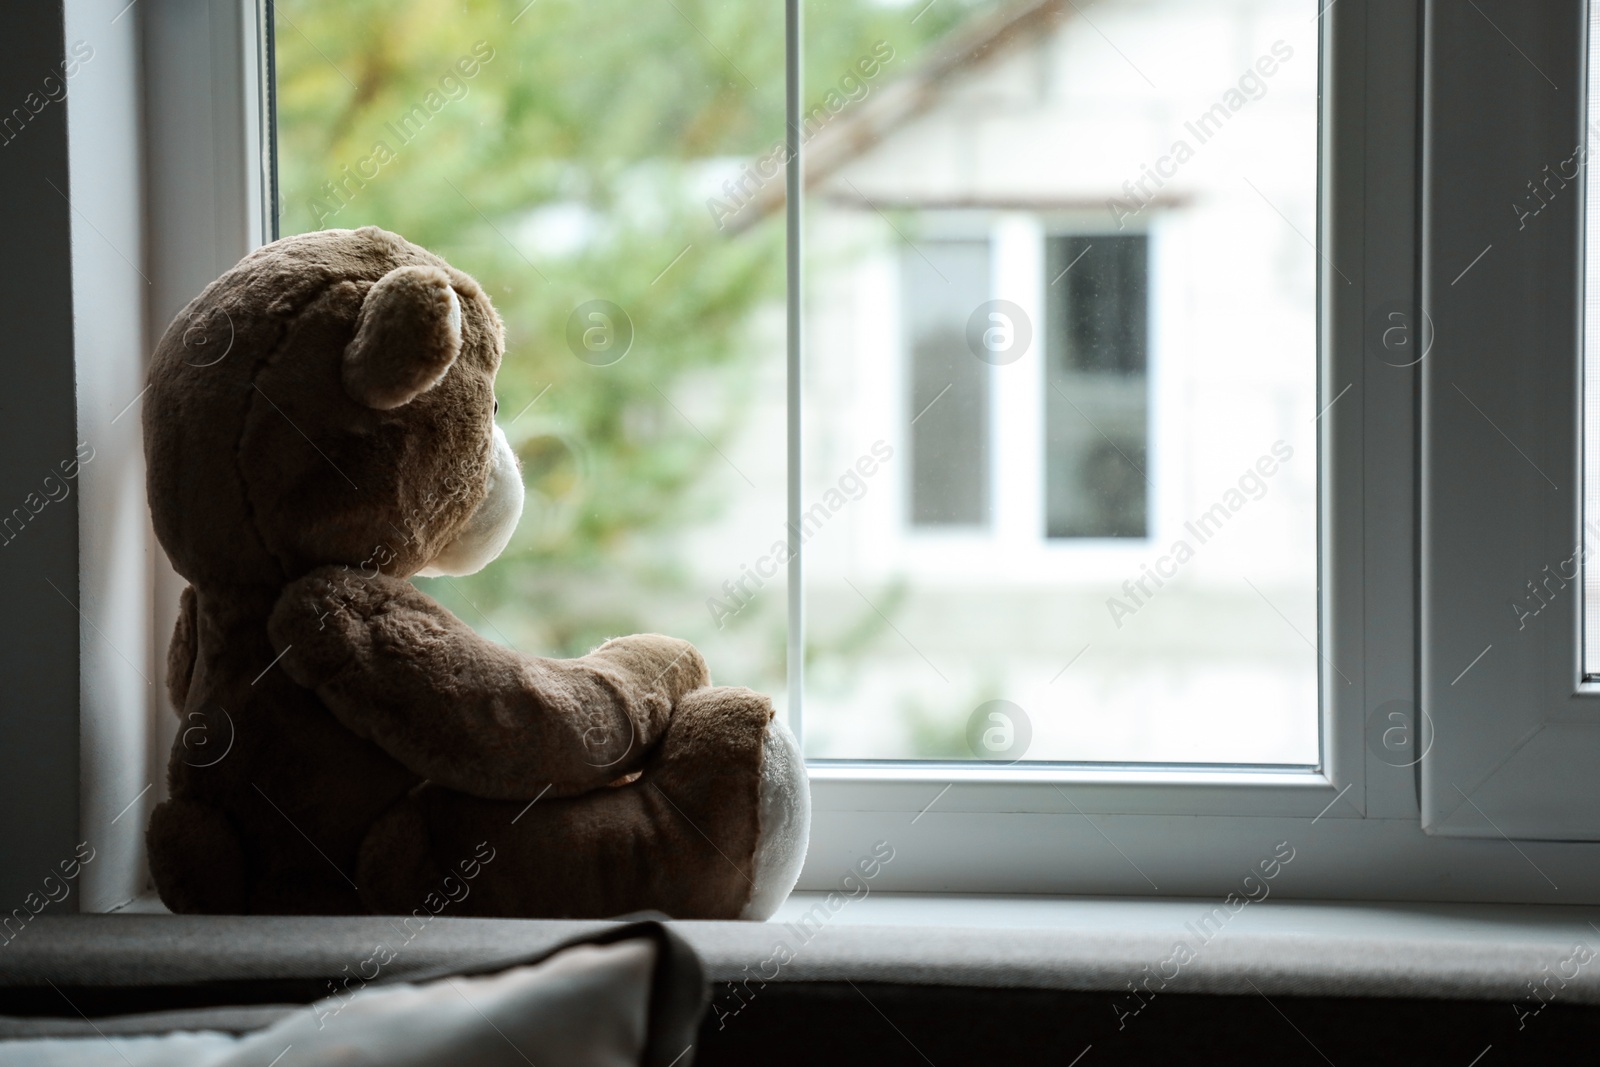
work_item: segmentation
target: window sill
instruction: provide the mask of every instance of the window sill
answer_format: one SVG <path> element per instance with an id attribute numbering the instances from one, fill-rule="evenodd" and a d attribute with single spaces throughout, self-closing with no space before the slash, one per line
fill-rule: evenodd
<path id="1" fill-rule="evenodd" d="M 830 912 L 827 893 L 795 893 L 768 925 L 743 927 L 680 923 L 718 980 L 742 979 L 748 973 L 773 974 L 750 962 L 758 945 L 769 949 L 759 960 L 773 959 L 780 941 L 795 954 L 774 981 L 880 981 L 940 985 L 1062 989 L 1127 993 L 1129 982 L 1155 992 L 1505 1000 L 1528 1000 L 1530 983 L 1547 982 L 1559 999 L 1573 1003 L 1600 1003 L 1600 969 L 1586 964 L 1600 953 L 1600 936 L 1586 908 L 1534 905 L 1279 901 L 1246 902 L 1235 912 L 1219 900 L 875 894 L 852 900 L 837 896 Z"/>
<path id="2" fill-rule="evenodd" d="M 1130 984 L 1153 993 L 1366 997 L 1525 1001 L 1541 983 L 1566 1004 L 1600 1004 L 1600 968 L 1587 964 L 1600 950 L 1600 931 L 1588 921 L 1591 910 L 1543 905 L 1307 902 L 1269 899 L 1230 910 L 1219 900 L 934 895 L 875 892 L 858 899 L 796 892 L 769 923 L 679 922 L 673 925 L 702 955 L 712 982 L 866 982 L 916 985 L 1099 991 L 1128 996 Z M 322 978 L 370 956 L 379 941 L 396 947 L 394 974 L 486 961 L 551 946 L 599 924 L 573 921 L 432 919 L 409 938 L 397 919 L 378 917 L 179 917 L 151 914 L 142 901 L 116 915 L 43 917 L 8 946 L 8 971 L 0 986 L 42 984 L 42 978 L 79 985 Z"/>

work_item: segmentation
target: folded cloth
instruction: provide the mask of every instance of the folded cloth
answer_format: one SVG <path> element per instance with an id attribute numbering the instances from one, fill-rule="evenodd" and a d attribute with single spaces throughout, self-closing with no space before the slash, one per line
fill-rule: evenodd
<path id="1" fill-rule="evenodd" d="M 0 1067 L 317 1067 L 341 1065 L 520 1067 L 528 1063 L 584 1067 L 689 1067 L 697 1024 L 707 1002 L 704 974 L 691 949 L 657 922 L 626 925 L 557 949 L 537 962 L 517 960 L 405 982 L 378 982 L 301 1007 L 217 1009 L 90 1020 L 6 1020 L 5 1033 L 31 1035 L 0 1041 Z M 243 1035 L 225 1031 L 255 1026 Z"/>

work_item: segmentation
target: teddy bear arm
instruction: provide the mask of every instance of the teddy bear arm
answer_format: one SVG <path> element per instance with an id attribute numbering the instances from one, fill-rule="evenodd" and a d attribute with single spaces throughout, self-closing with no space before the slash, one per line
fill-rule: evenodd
<path id="1" fill-rule="evenodd" d="M 346 728 L 378 745 L 415 774 L 490 800 L 530 798 L 548 787 L 553 797 L 602 786 L 637 769 L 662 734 L 678 699 L 710 681 L 703 658 L 689 642 L 650 634 L 614 639 L 583 658 L 560 660 L 529 656 L 486 639 L 405 579 L 325 566 L 290 584 L 280 596 L 268 633 L 294 681 L 314 691 Z"/>
<path id="2" fill-rule="evenodd" d="M 402 579 L 325 567 L 290 585 L 280 597 L 268 632 L 291 678 L 314 692 L 346 729 L 375 743 L 413 773 L 470 794 L 495 799 L 531 798 L 547 788 L 558 796 L 601 786 L 637 768 L 664 728 L 678 689 L 695 684 L 704 666 L 690 645 L 665 639 L 625 639 L 580 660 L 550 660 L 525 655 L 483 638 L 435 600 Z"/>
<path id="3" fill-rule="evenodd" d="M 459 708 L 462 720 L 452 728 L 451 742 L 475 741 L 484 754 L 532 750 L 554 796 L 567 795 L 608 784 L 639 769 L 667 729 L 675 706 L 687 695 L 710 684 L 704 657 L 689 642 L 652 633 L 611 639 L 586 656 L 568 660 L 528 656 L 486 640 L 444 612 L 466 636 L 469 649 L 448 671 L 429 671 L 433 677 L 451 677 L 455 691 L 448 706 Z M 464 792 L 490 797 L 481 787 L 462 786 Z M 552 775 L 550 767 L 565 768 Z"/>
<path id="4" fill-rule="evenodd" d="M 650 714 L 631 707 L 627 694 L 617 692 L 609 678 L 599 672 L 551 670 L 549 664 L 491 645 L 488 649 L 469 647 L 411 649 L 408 654 L 378 655 L 353 663 L 336 678 L 315 688 L 323 703 L 349 730 L 372 741 L 417 776 L 486 800 L 565 796 L 600 787 L 638 768 L 649 750 L 629 711 L 645 720 Z"/>

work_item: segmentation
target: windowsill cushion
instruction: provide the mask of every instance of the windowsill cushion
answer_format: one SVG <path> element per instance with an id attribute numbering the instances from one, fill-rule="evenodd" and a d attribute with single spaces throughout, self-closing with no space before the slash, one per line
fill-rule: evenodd
<path id="1" fill-rule="evenodd" d="M 1559 981 L 1562 1001 L 1600 1004 L 1600 967 L 1585 966 L 1600 948 L 1600 934 L 1581 909 L 1539 906 L 1261 901 L 1236 910 L 1203 900 L 943 896 L 877 893 L 857 899 L 799 892 L 767 923 L 677 922 L 672 926 L 702 956 L 711 982 L 886 982 L 915 985 L 1123 992 L 1132 984 L 1179 993 L 1509 1000 L 1527 996 L 1528 982 Z M 363 976 L 401 977 L 542 950 L 606 924 L 590 921 L 455 919 L 446 913 L 433 917 L 198 917 L 140 914 L 39 916 L 0 945 L 0 1015 L 58 1014 L 67 1009 L 52 987 L 72 993 L 83 1010 L 144 1010 L 312 1000 Z"/>

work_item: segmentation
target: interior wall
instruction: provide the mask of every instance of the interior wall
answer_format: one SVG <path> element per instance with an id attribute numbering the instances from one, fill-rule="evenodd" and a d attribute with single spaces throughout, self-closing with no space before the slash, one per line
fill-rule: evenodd
<path id="1" fill-rule="evenodd" d="M 43 1 L 9 8 L 0 42 L 0 314 L 5 386 L 0 393 L 0 603 L 0 709 L 0 917 L 75 909 L 79 894 L 61 895 L 61 864 L 74 862 L 79 838 L 79 684 L 78 479 L 67 475 L 77 455 L 73 354 L 72 217 L 66 106 L 61 97 L 65 43 L 62 4 Z M 26 933 L 21 919 L 4 927 L 6 940 Z"/>

